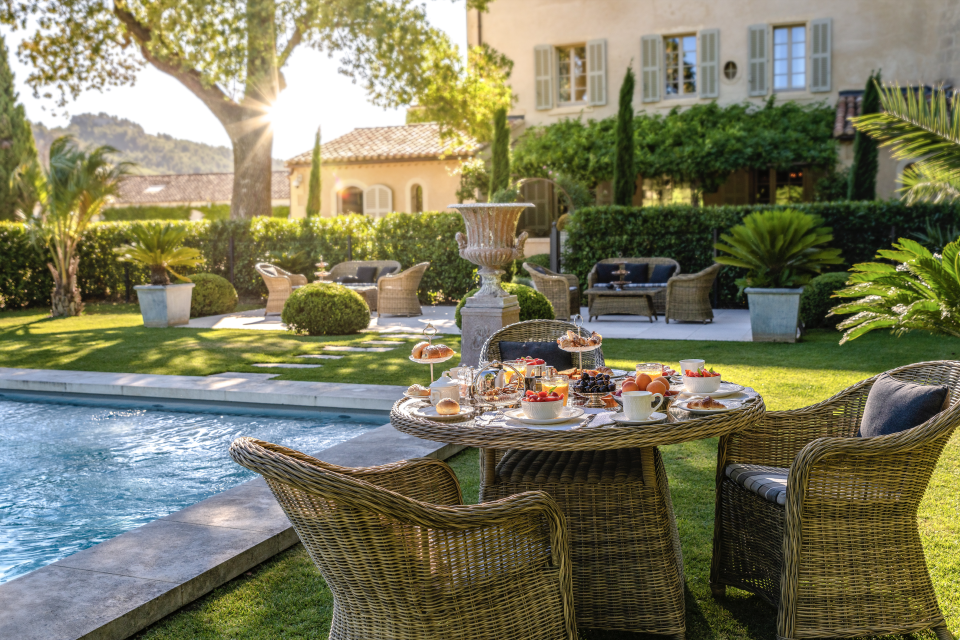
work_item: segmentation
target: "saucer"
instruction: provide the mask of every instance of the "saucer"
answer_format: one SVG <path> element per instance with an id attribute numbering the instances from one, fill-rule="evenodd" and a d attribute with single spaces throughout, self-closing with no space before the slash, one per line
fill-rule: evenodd
<path id="1" fill-rule="evenodd" d="M 522 409 L 504 410 L 504 415 L 513 420 L 526 424 L 542 425 L 543 424 L 557 424 L 573 420 L 583 415 L 585 411 L 580 407 L 562 407 L 559 417 L 551 419 L 535 419 L 529 418 L 524 414 Z"/>
<path id="2" fill-rule="evenodd" d="M 675 407 L 693 414 L 705 415 L 722 413 L 738 409 L 742 406 L 743 403 L 739 401 L 725 400 L 718 400 L 716 401 L 725 406 L 723 408 L 711 409 L 689 408 L 688 405 L 692 398 L 675 403 Z"/>
<path id="3" fill-rule="evenodd" d="M 667 414 L 656 412 L 652 413 L 648 419 L 644 420 L 632 420 L 628 419 L 625 413 L 623 412 L 611 415 L 611 420 L 617 424 L 626 425 L 642 425 L 655 424 L 661 422 L 667 418 Z"/>
<path id="4" fill-rule="evenodd" d="M 430 406 L 420 407 L 412 410 L 411 413 L 418 417 L 434 421 L 446 422 L 462 421 L 468 419 L 474 412 L 473 406 L 461 406 L 458 414 L 446 415 L 439 414 L 434 406 Z"/>
<path id="5" fill-rule="evenodd" d="M 725 397 L 733 395 L 743 391 L 745 387 L 741 385 L 729 382 L 722 382 L 716 392 L 708 393 L 695 393 L 687 390 L 681 386 L 681 394 L 688 396 L 696 395 L 701 396 L 709 395 L 710 397 L 717 398 Z"/>

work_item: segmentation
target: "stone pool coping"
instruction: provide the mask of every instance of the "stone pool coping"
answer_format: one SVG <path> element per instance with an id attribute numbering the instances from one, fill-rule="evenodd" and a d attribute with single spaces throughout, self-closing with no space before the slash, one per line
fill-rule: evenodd
<path id="1" fill-rule="evenodd" d="M 263 479 L 257 478 L 15 579 L 0 586 L 0 637 L 22 640 L 119 640 L 130 636 L 300 541 Z M 0 389 L 48 392 L 59 390 L 63 400 L 73 393 L 121 396 L 130 394 L 108 391 L 108 382 L 95 376 L 124 376 L 121 388 L 129 388 L 139 397 L 173 397 L 154 395 L 164 390 L 174 394 L 183 389 L 184 380 L 170 381 L 166 386 L 156 378 L 207 379 L 181 376 L 140 376 L 76 372 L 0 369 Z M 465 447 L 426 441 L 400 433 L 388 424 L 320 452 L 316 457 L 342 466 L 369 466 L 417 457 L 448 458 Z M 302 388 L 288 386 L 325 383 L 256 382 L 257 390 L 239 391 L 234 384 L 227 390 L 200 385 L 200 392 L 243 394 L 245 402 L 265 402 L 261 397 L 252 398 L 250 393 L 279 396 L 288 401 L 269 404 L 305 403 L 297 406 L 350 409 L 357 405 L 338 406 L 334 389 L 317 389 L 311 405 Z M 343 401 L 352 403 L 358 393 L 367 394 L 367 409 L 375 410 L 394 399 L 371 397 L 390 389 L 379 385 L 331 385 L 344 393 Z M 268 388 L 277 384 L 286 391 L 268 392 Z"/>

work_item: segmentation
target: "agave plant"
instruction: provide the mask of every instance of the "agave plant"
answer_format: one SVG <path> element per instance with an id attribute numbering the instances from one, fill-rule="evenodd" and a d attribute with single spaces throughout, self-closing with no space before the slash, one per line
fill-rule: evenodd
<path id="1" fill-rule="evenodd" d="M 50 260 L 47 265 L 53 276 L 54 288 L 51 297 L 51 316 L 78 316 L 84 307 L 77 284 L 77 273 L 80 259 L 77 248 L 87 228 L 100 212 L 109 197 L 115 193 L 119 179 L 129 171 L 130 163 L 111 163 L 110 156 L 116 150 L 105 145 L 88 151 L 81 150 L 69 135 L 55 139 L 51 145 L 48 168 L 44 168 L 35 160 L 18 168 L 11 177 L 11 189 L 18 215 L 24 222 L 27 230 L 36 246 L 49 254 Z"/>
<path id="2" fill-rule="evenodd" d="M 716 249 L 730 255 L 718 255 L 715 262 L 748 269 L 746 276 L 735 281 L 742 291 L 746 287 L 775 288 L 792 288 L 804 285 L 813 277 L 820 274 L 824 266 L 842 263 L 840 249 L 825 247 L 833 240 L 832 229 L 822 226 L 823 220 L 818 216 L 790 209 L 753 213 L 745 217 L 742 224 L 735 227 L 728 233 L 721 236 L 721 242 L 715 245 Z"/>
<path id="3" fill-rule="evenodd" d="M 960 227 L 956 224 L 936 224 L 929 218 L 926 219 L 924 231 L 919 231 L 911 232 L 911 235 L 927 248 L 936 253 L 942 253 L 947 244 L 960 239 Z"/>
<path id="4" fill-rule="evenodd" d="M 854 339 L 872 330 L 889 328 L 898 334 L 917 329 L 933 333 L 960 337 L 960 242 L 949 243 L 940 255 L 931 252 L 916 241 L 901 238 L 892 250 L 879 250 L 877 257 L 892 261 L 897 264 L 872 262 L 854 265 L 849 282 L 850 286 L 835 293 L 835 297 L 859 299 L 833 307 L 831 314 L 856 314 L 837 325 L 845 331 L 841 344 Z"/>
<path id="5" fill-rule="evenodd" d="M 169 272 L 184 283 L 191 281 L 174 271 L 173 267 L 195 267 L 203 262 L 200 252 L 195 249 L 180 246 L 188 233 L 187 229 L 168 223 L 154 223 L 138 227 L 134 227 L 131 231 L 135 238 L 134 242 L 114 249 L 120 261 L 144 264 L 151 270 L 151 285 L 170 285 Z"/>
<path id="6" fill-rule="evenodd" d="M 910 88 L 906 89 L 893 85 L 880 89 L 883 112 L 863 115 L 852 120 L 853 126 L 881 142 L 881 146 L 890 146 L 894 158 L 918 160 L 905 171 L 901 180 L 906 201 L 950 202 L 960 198 L 960 109 L 951 109 L 946 91 L 941 88 L 935 91 L 928 102 L 923 91 Z"/>

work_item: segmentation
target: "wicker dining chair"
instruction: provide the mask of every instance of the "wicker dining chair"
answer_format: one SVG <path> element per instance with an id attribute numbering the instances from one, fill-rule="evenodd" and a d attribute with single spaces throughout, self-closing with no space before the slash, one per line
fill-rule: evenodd
<path id="1" fill-rule="evenodd" d="M 713 286 L 722 265 L 715 264 L 695 274 L 675 275 L 668 280 L 666 293 L 665 324 L 671 320 L 678 321 L 699 321 L 704 323 L 712 322 L 714 316 L 710 296 Z"/>
<path id="2" fill-rule="evenodd" d="M 673 276 L 680 274 L 681 270 L 678 262 L 672 259 L 663 257 L 629 257 L 627 258 L 612 258 L 600 260 L 597 264 L 618 264 L 622 263 L 631 264 L 644 263 L 648 264 L 648 279 L 652 274 L 654 267 L 660 265 L 670 265 L 674 266 Z M 666 292 L 660 292 L 653 295 L 654 306 L 657 313 L 661 314 L 665 313 L 666 307 Z M 588 288 L 591 288 L 597 281 L 597 271 L 596 264 L 587 276 Z M 592 295 L 587 298 L 593 298 Z"/>
<path id="3" fill-rule="evenodd" d="M 398 274 L 390 274 L 379 279 L 377 283 L 378 291 L 378 305 L 377 310 L 378 318 L 382 314 L 409 316 L 417 316 L 422 314 L 422 310 L 418 296 L 418 290 L 425 271 L 430 266 L 430 262 L 422 262 Z"/>
<path id="4" fill-rule="evenodd" d="M 286 301 L 290 296 L 295 286 L 307 285 L 307 279 L 304 275 L 290 273 L 274 265 L 267 263 L 256 263 L 255 270 L 263 278 L 268 290 L 268 298 L 264 316 L 281 313 Z"/>
<path id="5" fill-rule="evenodd" d="M 770 412 L 746 430 L 721 438 L 718 453 L 716 504 L 711 583 L 714 596 L 722 596 L 728 584 L 754 593 L 778 608 L 777 637 L 783 639 L 908 634 L 931 628 L 941 640 L 952 640 L 931 583 L 918 530 L 917 511 L 941 452 L 960 421 L 960 362 L 942 361 L 913 364 L 886 372 L 901 382 L 946 385 L 950 390 L 949 407 L 918 427 L 894 434 L 868 438 L 856 437 L 869 391 L 879 376 L 864 380 L 818 404 L 792 411 Z M 736 481 L 738 470 L 761 473 L 771 490 L 763 497 Z"/>
<path id="6" fill-rule="evenodd" d="M 489 362 L 501 359 L 499 343 L 504 341 L 511 342 L 555 342 L 569 330 L 577 331 L 577 327 L 572 323 L 560 320 L 530 320 L 511 324 L 493 333 L 485 342 L 480 351 L 482 361 Z M 605 365 L 601 347 L 595 350 L 582 353 L 583 368 L 590 369 Z M 585 336 L 589 333 L 581 329 Z M 575 354 L 573 362 L 577 362 Z"/>
<path id="7" fill-rule="evenodd" d="M 234 462 L 263 475 L 335 598 L 329 639 L 404 640 L 518 638 L 541 640 L 575 640 L 576 634 L 569 555 L 564 518 L 552 498 L 540 492 L 528 492 L 488 504 L 462 506 L 460 487 L 451 468 L 440 460 L 420 458 L 369 468 L 348 468 L 332 465 L 281 446 L 245 437 L 234 441 L 229 451 Z"/>
<path id="8" fill-rule="evenodd" d="M 577 276 L 572 274 L 559 274 L 538 266 L 525 262 L 522 267 L 529 273 L 535 289 L 546 297 L 553 306 L 556 318 L 566 320 L 571 316 L 580 313 L 580 297 L 579 280 Z"/>

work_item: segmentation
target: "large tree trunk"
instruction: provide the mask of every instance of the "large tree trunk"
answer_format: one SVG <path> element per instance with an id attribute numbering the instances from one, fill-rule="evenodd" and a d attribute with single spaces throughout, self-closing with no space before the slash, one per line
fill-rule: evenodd
<path id="1" fill-rule="evenodd" d="M 273 132 L 268 122 L 265 126 L 257 127 L 243 135 L 231 136 L 234 156 L 234 172 L 231 211 L 231 218 L 247 218 L 255 216 L 272 216 L 271 192 L 272 170 L 272 150 Z"/>
<path id="2" fill-rule="evenodd" d="M 53 275 L 54 283 L 54 288 L 51 295 L 51 317 L 79 316 L 83 309 L 83 305 L 76 281 L 79 260 L 79 256 L 75 255 L 70 260 L 66 275 L 62 276 L 51 262 L 46 264 Z"/>

